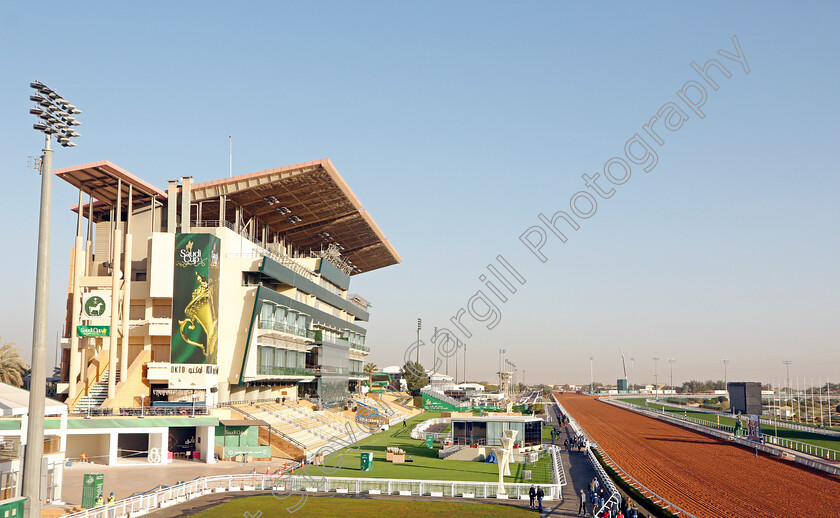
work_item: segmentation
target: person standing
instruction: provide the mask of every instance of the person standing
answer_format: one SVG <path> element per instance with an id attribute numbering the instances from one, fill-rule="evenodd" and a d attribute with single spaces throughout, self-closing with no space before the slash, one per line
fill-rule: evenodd
<path id="1" fill-rule="evenodd" d="M 579 498 L 579 504 L 578 515 L 580 515 L 582 511 L 585 517 L 586 515 L 586 506 L 585 504 L 586 500 L 586 496 L 583 489 L 580 489 Z"/>
<path id="2" fill-rule="evenodd" d="M 542 503 L 544 497 L 544 493 L 543 489 L 539 486 L 537 486 L 537 490 L 536 495 L 538 503 L 538 510 L 539 512 L 543 512 L 543 508 Z"/>
<path id="3" fill-rule="evenodd" d="M 535 486 L 532 484 L 529 490 L 529 506 L 530 510 L 535 508 L 535 503 L 536 493 Z"/>

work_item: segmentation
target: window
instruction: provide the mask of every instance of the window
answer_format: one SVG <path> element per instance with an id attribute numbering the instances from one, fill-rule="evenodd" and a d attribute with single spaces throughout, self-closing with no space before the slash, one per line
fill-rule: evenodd
<path id="1" fill-rule="evenodd" d="M 17 495 L 17 486 L 18 472 L 4 472 L 0 474 L 0 500 L 3 500 L 16 497 Z"/>

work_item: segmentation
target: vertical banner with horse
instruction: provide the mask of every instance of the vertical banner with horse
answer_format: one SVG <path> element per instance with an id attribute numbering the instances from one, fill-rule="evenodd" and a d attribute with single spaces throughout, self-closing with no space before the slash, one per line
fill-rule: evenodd
<path id="1" fill-rule="evenodd" d="M 180 234 L 176 235 L 175 244 L 171 350 L 171 364 L 217 364 L 219 296 L 220 239 L 210 234 L 200 234 L 196 233 Z"/>

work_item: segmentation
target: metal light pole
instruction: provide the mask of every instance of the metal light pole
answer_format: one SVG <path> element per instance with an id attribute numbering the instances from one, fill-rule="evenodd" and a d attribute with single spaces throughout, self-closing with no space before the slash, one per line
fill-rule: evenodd
<path id="1" fill-rule="evenodd" d="M 37 92 L 29 98 L 37 104 L 29 111 L 40 119 L 32 127 L 45 134 L 45 144 L 41 161 L 41 194 L 35 294 L 29 403 L 29 415 L 24 459 L 22 495 L 28 498 L 25 507 L 25 517 L 30 518 L 40 518 L 42 498 L 41 475 L 41 464 L 43 457 L 44 427 L 44 414 L 46 391 L 46 350 L 48 319 L 49 273 L 49 248 L 51 216 L 52 157 L 51 136 L 56 135 L 56 141 L 64 147 L 75 147 L 69 139 L 81 136 L 71 128 L 81 124 L 72 116 L 82 112 L 45 85 L 37 80 L 29 85 Z"/>
<path id="2" fill-rule="evenodd" d="M 594 393 L 594 386 L 593 367 L 593 363 L 594 357 L 589 357 L 590 363 L 590 395 Z"/>
<path id="3" fill-rule="evenodd" d="M 727 366 L 730 361 L 729 359 L 722 359 L 720 360 L 724 367 L 724 390 L 728 390 L 727 368 Z"/>
<path id="4" fill-rule="evenodd" d="M 467 363 L 466 356 L 466 343 L 464 343 L 463 351 L 464 357 L 464 365 L 462 370 L 463 378 L 463 382 L 466 383 L 466 367 Z"/>
<path id="5" fill-rule="evenodd" d="M 670 381 L 671 389 L 674 394 L 676 393 L 673 382 L 673 366 L 675 362 L 676 364 L 676 359 L 672 358 L 668 358 L 668 362 L 670 366 Z"/>
<path id="6" fill-rule="evenodd" d="M 632 357 L 630 358 L 631 364 L 630 379 L 633 380 L 634 378 L 634 358 Z M 633 390 L 633 385 L 631 381 L 630 386 L 631 393 Z"/>
<path id="7" fill-rule="evenodd" d="M 655 364 L 655 399 L 658 398 L 658 361 L 661 357 L 653 357 L 652 359 L 654 360 Z"/>
<path id="8" fill-rule="evenodd" d="M 793 361 L 787 360 L 786 360 L 781 363 L 785 364 L 786 368 L 786 386 L 788 394 L 788 405 L 791 405 L 790 401 L 791 399 L 790 382 L 789 367 L 792 362 Z"/>
<path id="9" fill-rule="evenodd" d="M 433 331 L 433 336 L 432 343 L 434 351 L 433 358 L 433 364 L 432 368 L 436 373 L 437 371 L 437 343 L 436 345 L 438 328 L 434 326 Z"/>
<path id="10" fill-rule="evenodd" d="M 418 317 L 417 322 L 417 341 L 416 358 L 416 362 L 419 367 L 419 361 L 420 337 L 420 333 L 422 326 L 422 319 Z"/>
<path id="11" fill-rule="evenodd" d="M 501 347 L 499 350 L 499 368 L 498 373 L 499 385 L 497 386 L 501 386 L 502 372 L 502 359 L 503 351 L 504 351 Z"/>

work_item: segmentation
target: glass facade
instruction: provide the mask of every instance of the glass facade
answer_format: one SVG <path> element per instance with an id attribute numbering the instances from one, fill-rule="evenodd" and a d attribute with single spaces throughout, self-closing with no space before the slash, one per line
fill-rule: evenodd
<path id="1" fill-rule="evenodd" d="M 306 369 L 306 352 L 281 349 L 273 347 L 259 345 L 258 368 L 258 373 L 262 375 L 314 375 L 316 371 Z"/>
<path id="2" fill-rule="evenodd" d="M 500 441 L 505 430 L 517 430 L 515 442 L 527 446 L 541 444 L 542 421 L 538 420 L 525 422 L 519 421 L 459 421 L 452 419 L 453 438 L 454 444 L 466 445 L 473 444 L 492 446 L 502 446 Z"/>
<path id="3" fill-rule="evenodd" d="M 302 336 L 307 336 L 309 320 L 307 315 L 290 309 L 286 307 L 264 302 L 260 310 L 259 327 L 265 329 L 272 329 Z"/>
<path id="4" fill-rule="evenodd" d="M 319 345 L 320 349 L 318 362 L 321 370 L 321 375 L 319 379 L 318 391 L 322 404 L 326 406 L 335 406 L 344 404 L 349 396 L 348 388 L 349 360 L 349 346 L 323 341 Z"/>

